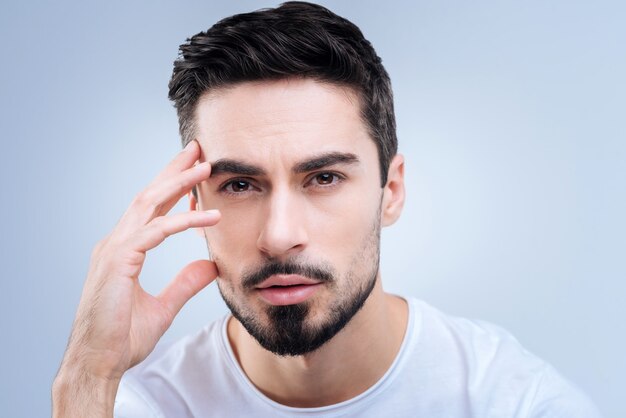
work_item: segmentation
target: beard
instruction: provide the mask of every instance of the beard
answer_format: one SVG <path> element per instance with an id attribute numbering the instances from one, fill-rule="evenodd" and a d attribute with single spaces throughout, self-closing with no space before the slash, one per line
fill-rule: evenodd
<path id="1" fill-rule="evenodd" d="M 355 253 L 345 277 L 339 279 L 331 267 L 323 265 L 314 265 L 304 262 L 280 262 L 270 259 L 261 267 L 244 274 L 241 283 L 245 293 L 253 291 L 255 286 L 274 274 L 295 274 L 315 279 L 325 284 L 335 297 L 320 323 L 314 325 L 310 319 L 313 302 L 307 301 L 298 304 L 278 306 L 268 305 L 264 310 L 266 323 L 262 322 L 260 315 L 244 305 L 238 304 L 232 292 L 224 292 L 222 280 L 218 280 L 218 287 L 223 299 L 233 315 L 244 327 L 251 336 L 265 349 L 279 356 L 298 356 L 313 352 L 325 344 L 344 328 L 363 306 L 374 288 L 378 277 L 380 250 L 380 211 L 362 246 Z M 344 284 L 339 291 L 339 283 Z"/>

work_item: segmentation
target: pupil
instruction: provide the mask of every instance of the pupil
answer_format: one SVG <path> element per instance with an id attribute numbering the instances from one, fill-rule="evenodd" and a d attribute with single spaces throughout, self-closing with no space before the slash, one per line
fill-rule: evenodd
<path id="1" fill-rule="evenodd" d="M 233 184 L 235 190 L 238 191 L 243 191 L 247 189 L 248 184 L 246 182 L 240 181 L 238 181 Z"/>
<path id="2" fill-rule="evenodd" d="M 318 182 L 322 184 L 328 184 L 332 181 L 332 177 L 330 174 L 326 173 L 318 176 Z"/>

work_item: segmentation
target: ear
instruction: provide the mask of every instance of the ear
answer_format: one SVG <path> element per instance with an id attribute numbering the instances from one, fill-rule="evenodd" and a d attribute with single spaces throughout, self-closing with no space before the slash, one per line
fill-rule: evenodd
<path id="1" fill-rule="evenodd" d="M 389 167 L 387 182 L 383 190 L 383 194 L 381 212 L 381 218 L 382 226 L 389 226 L 396 222 L 402 211 L 405 199 L 404 176 L 404 157 L 400 154 L 396 154 L 392 160 Z"/>
<path id="2" fill-rule="evenodd" d="M 191 191 L 187 193 L 187 194 L 189 201 L 189 209 L 190 211 L 194 211 L 201 210 L 197 199 L 192 191 Z M 194 228 L 197 234 L 203 238 L 206 237 L 202 228 Z"/>

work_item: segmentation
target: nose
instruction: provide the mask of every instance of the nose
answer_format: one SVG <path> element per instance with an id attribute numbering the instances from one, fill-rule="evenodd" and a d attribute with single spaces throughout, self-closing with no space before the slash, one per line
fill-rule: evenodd
<path id="1" fill-rule="evenodd" d="M 267 217 L 260 234 L 257 243 L 258 248 L 269 258 L 282 258 L 296 254 L 304 250 L 308 241 L 308 237 L 304 220 L 305 212 L 300 200 L 294 194 L 288 190 L 277 190 L 275 189 L 268 200 L 266 209 Z"/>

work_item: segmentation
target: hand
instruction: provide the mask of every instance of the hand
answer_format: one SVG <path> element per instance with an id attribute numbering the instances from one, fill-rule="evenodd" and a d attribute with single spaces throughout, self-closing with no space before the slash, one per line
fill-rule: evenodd
<path id="1" fill-rule="evenodd" d="M 55 387 L 68 386 L 70 379 L 95 382 L 112 382 L 115 390 L 124 372 L 141 361 L 150 353 L 182 307 L 188 300 L 217 277 L 217 270 L 215 264 L 207 260 L 196 261 L 186 266 L 158 296 L 153 296 L 144 291 L 139 282 L 139 276 L 148 250 L 155 248 L 169 236 L 193 227 L 206 227 L 215 225 L 221 216 L 217 210 L 209 211 L 192 211 L 166 216 L 173 206 L 198 183 L 208 178 L 210 174 L 210 165 L 206 163 L 194 165 L 200 154 L 199 145 L 193 140 L 157 177 L 146 189 L 137 196 L 110 235 L 96 245 L 68 345 L 57 380 L 63 380 L 63 384 L 55 382 Z"/>

